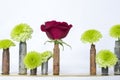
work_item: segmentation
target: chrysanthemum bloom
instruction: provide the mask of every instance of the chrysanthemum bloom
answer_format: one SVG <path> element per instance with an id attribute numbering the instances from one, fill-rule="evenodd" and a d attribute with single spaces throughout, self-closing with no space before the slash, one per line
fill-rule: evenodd
<path id="1" fill-rule="evenodd" d="M 111 26 L 110 32 L 110 36 L 114 38 L 118 38 L 116 39 L 120 40 L 120 24 L 116 25 L 115 24 L 112 28 Z"/>
<path id="2" fill-rule="evenodd" d="M 97 30 L 93 29 L 92 29 L 85 31 L 81 36 L 81 41 L 85 43 L 88 43 L 86 42 L 91 43 L 90 54 L 90 75 L 96 75 L 96 62 L 95 64 L 96 50 L 95 45 L 93 43 L 98 41 L 102 38 L 102 34 Z"/>
<path id="3" fill-rule="evenodd" d="M 45 62 L 49 60 L 52 56 L 52 52 L 50 51 L 46 51 L 42 53 L 41 54 L 43 63 L 44 62 Z"/>
<path id="4" fill-rule="evenodd" d="M 101 67 L 105 67 L 103 68 L 114 66 L 118 60 L 118 59 L 115 54 L 114 54 L 109 50 L 101 50 L 101 52 L 100 50 L 96 56 L 96 63 Z"/>
<path id="5" fill-rule="evenodd" d="M 32 37 L 31 36 L 31 35 L 33 32 L 32 28 L 27 24 L 26 23 L 23 23 L 16 25 L 11 32 L 11 38 L 16 41 L 20 42 L 24 42 Z"/>
<path id="6" fill-rule="evenodd" d="M 10 64 L 9 66 L 10 62 L 9 52 L 10 54 L 9 49 L 11 46 L 15 46 L 15 45 L 12 41 L 8 39 L 3 39 L 5 40 L 0 40 L 0 49 L 3 49 L 2 64 L 2 74 L 9 74 L 9 68 Z"/>
<path id="7" fill-rule="evenodd" d="M 4 40 L 0 40 L 0 49 L 3 48 L 1 49 L 6 49 L 12 46 L 16 46 L 15 45 L 11 40 L 7 39 L 2 39 Z"/>
<path id="8" fill-rule="evenodd" d="M 98 31 L 94 29 L 92 29 L 85 31 L 81 36 L 81 41 L 85 43 L 89 42 L 87 43 L 93 43 L 98 41 L 102 38 L 102 34 Z"/>
<path id="9" fill-rule="evenodd" d="M 26 56 L 27 50 L 27 45 L 26 41 L 31 38 L 31 35 L 33 32 L 32 28 L 27 24 L 26 23 L 22 23 L 17 25 L 16 25 L 11 32 L 11 37 L 12 39 L 17 41 L 20 42 L 19 45 L 19 74 L 23 74 L 21 75 L 26 74 L 27 74 L 27 70 L 24 65 L 23 61 L 25 54 Z"/>
<path id="10" fill-rule="evenodd" d="M 29 69 L 33 69 L 39 67 L 42 63 L 42 58 L 40 54 L 40 53 L 33 51 L 32 51 L 28 53 L 27 54 L 24 59 L 24 62 L 25 66 Z"/>

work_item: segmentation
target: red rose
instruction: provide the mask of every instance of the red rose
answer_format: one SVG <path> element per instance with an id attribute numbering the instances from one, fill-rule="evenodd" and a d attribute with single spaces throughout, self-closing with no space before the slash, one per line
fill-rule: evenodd
<path id="1" fill-rule="evenodd" d="M 69 31 L 72 26 L 71 24 L 69 25 L 65 22 L 59 22 L 52 20 L 54 21 L 49 21 L 45 22 L 45 26 L 44 23 L 42 26 L 41 24 L 41 29 L 44 33 L 45 31 L 47 35 L 50 39 L 56 40 L 57 39 L 61 39 L 65 37 L 67 36 L 65 35 L 67 35 Z"/>

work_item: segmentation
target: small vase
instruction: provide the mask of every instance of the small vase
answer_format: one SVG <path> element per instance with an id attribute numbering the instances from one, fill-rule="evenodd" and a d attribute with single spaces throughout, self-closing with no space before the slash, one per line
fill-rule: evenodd
<path id="1" fill-rule="evenodd" d="M 59 44 L 54 44 L 53 55 L 53 75 L 59 75 L 59 74 L 60 66 L 59 68 L 60 64 L 60 53 Z"/>
<path id="2" fill-rule="evenodd" d="M 116 41 L 115 42 L 115 46 L 114 51 L 118 59 L 118 61 L 114 67 L 114 74 L 116 75 L 120 75 L 120 40 Z"/>
<path id="3" fill-rule="evenodd" d="M 27 50 L 27 46 L 26 42 L 20 42 L 19 47 L 19 73 L 20 75 L 24 75 L 27 74 L 27 70 L 23 62 L 24 57 L 26 56 Z"/>
<path id="4" fill-rule="evenodd" d="M 44 75 L 48 75 L 48 61 L 47 61 L 43 63 L 42 62 L 41 69 L 41 74 Z"/>
<path id="5" fill-rule="evenodd" d="M 90 55 L 90 75 L 96 75 L 96 58 L 95 60 L 96 56 L 96 52 L 95 45 L 93 44 L 91 44 Z"/>
<path id="6" fill-rule="evenodd" d="M 104 68 L 103 66 L 101 69 L 102 75 L 108 75 L 108 67 Z"/>
<path id="7" fill-rule="evenodd" d="M 4 75 L 8 75 L 9 73 L 10 62 L 9 53 L 9 48 L 5 49 L 3 49 L 2 64 L 2 74 Z"/>
<path id="8" fill-rule="evenodd" d="M 36 75 L 37 73 L 37 68 L 33 69 L 30 70 L 30 75 Z"/>

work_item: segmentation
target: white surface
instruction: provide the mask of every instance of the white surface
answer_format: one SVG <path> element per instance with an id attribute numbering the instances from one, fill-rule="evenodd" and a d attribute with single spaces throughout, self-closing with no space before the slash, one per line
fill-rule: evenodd
<path id="1" fill-rule="evenodd" d="M 120 78 L 120 76 L 91 76 L 93 77 L 89 76 L 85 77 L 84 76 L 82 77 L 78 77 L 74 76 L 68 77 L 63 76 L 61 77 L 56 76 L 52 77 L 53 76 L 46 76 L 48 77 L 44 76 L 36 76 L 38 77 L 34 76 L 2 76 L 1 78 L 0 76 L 0 80 L 8 80 L 6 79 L 11 80 L 119 80 Z"/>
<path id="2" fill-rule="evenodd" d="M 0 39 L 10 38 L 10 33 L 13 28 L 16 24 L 22 23 L 26 23 L 30 25 L 33 28 L 34 32 L 32 36 L 34 36 L 28 42 L 27 40 L 28 48 L 28 52 L 33 50 L 37 51 L 42 52 L 46 50 L 52 50 L 54 45 L 49 43 L 45 45 L 44 46 L 44 42 L 48 40 L 48 39 L 45 33 L 41 32 L 40 27 L 40 25 L 47 21 L 54 20 L 61 21 L 65 21 L 73 25 L 73 26 L 70 31 L 66 38 L 62 39 L 66 42 L 72 46 L 72 50 L 68 47 L 67 46 L 63 52 L 61 48 L 61 68 L 60 73 L 63 74 L 89 74 L 89 52 L 90 44 L 85 44 L 80 41 L 80 37 L 83 32 L 88 29 L 94 29 L 92 28 L 99 30 L 103 35 L 103 37 L 99 42 L 95 43 L 96 45 L 97 52 L 102 49 L 110 49 L 112 52 L 114 49 L 114 43 L 115 39 L 111 38 L 109 35 L 109 31 L 110 27 L 116 24 L 120 24 L 120 9 L 119 11 L 120 5 L 120 0 L 0 0 Z M 10 61 L 11 65 L 10 66 L 11 71 L 10 69 L 11 74 L 19 73 L 18 72 L 18 42 L 13 41 L 16 43 L 16 47 L 12 47 L 10 50 L 10 56 L 11 60 Z M 49 62 L 49 74 L 52 74 L 52 58 Z M 0 50 L 0 74 L 1 72 L 2 49 Z M 97 67 L 97 74 L 100 74 L 100 69 L 101 68 Z M 110 68 L 110 74 L 113 74 L 113 68 Z M 39 70 L 38 74 L 40 74 L 40 68 L 37 69 Z"/>
<path id="3" fill-rule="evenodd" d="M 0 80 L 8 80 L 6 79 L 11 80 L 23 80 L 21 79 L 26 80 L 119 80 L 120 78 L 120 76 L 2 76 L 1 78 L 0 76 Z"/>

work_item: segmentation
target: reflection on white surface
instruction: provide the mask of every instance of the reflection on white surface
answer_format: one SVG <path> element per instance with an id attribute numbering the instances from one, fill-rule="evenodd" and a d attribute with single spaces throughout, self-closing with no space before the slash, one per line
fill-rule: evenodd
<path id="1" fill-rule="evenodd" d="M 49 77 L 43 76 L 36 76 L 38 77 L 32 76 L 0 76 L 0 80 L 119 80 L 120 78 L 120 76 L 92 76 L 94 77 L 90 76 L 92 77 L 88 76 L 83 76 L 77 77 L 79 76 L 75 77 L 77 76 L 74 77 L 74 76 L 69 77 L 71 76 L 65 76 L 67 77 L 63 76 L 62 77 L 54 76 L 56 77 L 48 76 Z"/>

